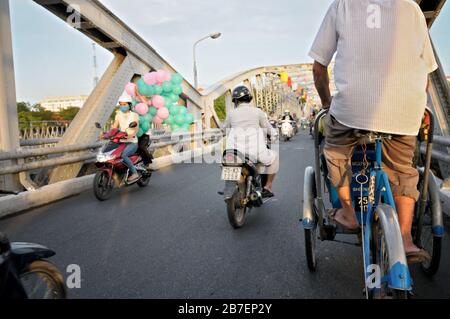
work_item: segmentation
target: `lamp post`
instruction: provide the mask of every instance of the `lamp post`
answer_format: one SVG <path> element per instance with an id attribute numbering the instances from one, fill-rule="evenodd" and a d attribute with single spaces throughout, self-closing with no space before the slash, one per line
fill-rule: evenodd
<path id="1" fill-rule="evenodd" d="M 215 39 L 219 38 L 222 34 L 219 32 L 214 32 L 216 33 L 212 33 L 207 36 L 204 37 L 195 42 L 194 46 L 193 47 L 194 68 L 194 84 L 196 89 L 198 89 L 198 74 L 197 70 L 196 51 L 196 46 L 202 41 L 211 38 L 211 39 Z"/>

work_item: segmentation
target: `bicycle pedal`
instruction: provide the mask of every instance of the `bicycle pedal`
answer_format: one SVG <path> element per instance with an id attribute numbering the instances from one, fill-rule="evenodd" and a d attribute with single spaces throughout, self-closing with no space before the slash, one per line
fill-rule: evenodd
<path id="1" fill-rule="evenodd" d="M 336 235 L 336 227 L 335 227 L 331 225 L 325 225 L 322 227 L 320 227 L 320 238 L 324 241 L 332 241 L 335 239 Z"/>

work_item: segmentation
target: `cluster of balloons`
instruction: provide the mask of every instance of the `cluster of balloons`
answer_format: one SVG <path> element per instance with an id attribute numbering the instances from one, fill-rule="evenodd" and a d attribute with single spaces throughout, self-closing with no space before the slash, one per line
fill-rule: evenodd
<path id="1" fill-rule="evenodd" d="M 181 75 L 177 74 L 172 75 L 163 69 L 146 74 L 135 83 L 128 83 L 124 89 L 133 99 L 133 110 L 140 115 L 138 138 L 150 129 L 152 123 L 157 125 L 161 124 L 165 124 L 170 126 L 173 132 L 189 131 L 189 127 L 194 121 L 194 116 L 187 112 L 187 108 L 177 104 L 183 91 L 182 86 L 183 79 Z"/>

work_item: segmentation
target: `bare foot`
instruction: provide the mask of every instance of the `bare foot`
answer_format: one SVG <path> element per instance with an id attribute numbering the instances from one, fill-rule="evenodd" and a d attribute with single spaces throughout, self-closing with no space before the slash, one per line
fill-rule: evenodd
<path id="1" fill-rule="evenodd" d="M 405 251 L 405 253 L 412 253 L 419 252 L 422 250 L 419 248 L 413 243 L 412 238 L 403 238 L 404 247 Z"/>
<path id="2" fill-rule="evenodd" d="M 349 229 L 356 229 L 360 227 L 360 226 L 356 218 L 354 213 L 350 210 L 344 209 L 339 209 L 334 216 L 334 219 L 340 224 Z"/>

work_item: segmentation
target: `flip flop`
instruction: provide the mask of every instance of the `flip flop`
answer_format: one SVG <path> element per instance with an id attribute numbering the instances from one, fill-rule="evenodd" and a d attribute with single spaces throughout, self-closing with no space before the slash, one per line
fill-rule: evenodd
<path id="1" fill-rule="evenodd" d="M 329 222 L 336 227 L 336 231 L 340 233 L 347 234 L 359 234 L 361 230 L 361 227 L 359 227 L 352 229 L 345 226 L 335 219 L 335 217 L 339 209 L 330 209 L 327 214 Z"/>
<path id="2" fill-rule="evenodd" d="M 270 191 L 266 189 L 264 189 L 262 193 L 262 197 L 265 198 L 271 198 L 275 196 L 274 193 L 273 193 Z"/>
<path id="3" fill-rule="evenodd" d="M 431 260 L 431 257 L 428 252 L 423 249 L 420 249 L 422 250 L 416 252 L 412 252 L 406 253 L 406 256 L 408 264 L 416 264 Z"/>

